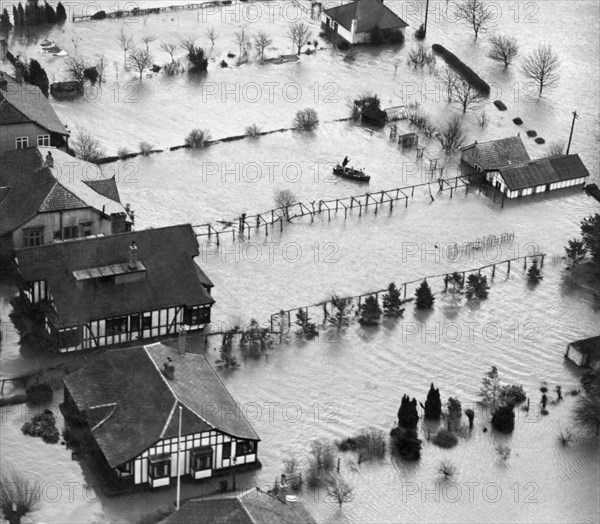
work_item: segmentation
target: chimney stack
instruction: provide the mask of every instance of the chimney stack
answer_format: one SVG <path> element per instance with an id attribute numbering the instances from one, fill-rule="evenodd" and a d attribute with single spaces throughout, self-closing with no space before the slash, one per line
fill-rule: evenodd
<path id="1" fill-rule="evenodd" d="M 186 352 L 187 330 L 182 326 L 179 330 L 178 337 L 178 350 L 180 355 L 185 356 Z"/>
<path id="2" fill-rule="evenodd" d="M 168 357 L 166 362 L 164 362 L 163 366 L 163 370 L 162 370 L 165 377 L 170 380 L 174 380 L 175 368 L 175 367 L 170 358 L 171 357 Z"/>
<path id="3" fill-rule="evenodd" d="M 136 269 L 137 267 L 138 257 L 137 259 L 138 253 L 138 249 L 134 240 L 132 243 L 129 247 L 129 268 L 132 269 Z"/>

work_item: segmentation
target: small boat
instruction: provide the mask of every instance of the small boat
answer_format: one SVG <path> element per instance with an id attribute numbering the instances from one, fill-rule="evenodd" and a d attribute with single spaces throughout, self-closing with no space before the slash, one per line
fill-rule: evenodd
<path id="1" fill-rule="evenodd" d="M 339 163 L 333 169 L 333 174 L 339 176 L 361 182 L 370 182 L 370 176 L 365 174 L 363 171 L 356 169 L 347 167 L 347 168 L 342 167 Z"/>
<path id="2" fill-rule="evenodd" d="M 60 48 L 54 44 L 53 44 L 50 46 L 44 47 L 43 50 L 46 53 L 50 53 L 52 54 L 57 53 L 61 51 L 61 48 Z"/>
<path id="3" fill-rule="evenodd" d="M 45 39 L 40 45 L 42 48 L 46 48 L 51 47 L 55 45 L 54 42 L 50 41 L 49 39 Z"/>

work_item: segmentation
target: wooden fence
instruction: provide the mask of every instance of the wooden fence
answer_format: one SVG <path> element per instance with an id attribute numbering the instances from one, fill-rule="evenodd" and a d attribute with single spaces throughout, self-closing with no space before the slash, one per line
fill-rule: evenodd
<path id="1" fill-rule="evenodd" d="M 283 333 L 291 328 L 292 322 L 292 313 L 296 314 L 302 310 L 308 315 L 311 309 L 318 311 L 322 323 L 326 322 L 327 318 L 333 314 L 333 303 L 332 298 L 324 301 L 316 303 L 306 306 L 298 307 L 272 314 L 270 318 L 271 331 Z M 533 254 L 521 256 L 496 262 L 466 270 L 456 271 L 461 274 L 464 282 L 466 282 L 465 277 L 467 273 L 474 273 L 481 274 L 482 271 L 491 269 L 491 279 L 493 280 L 496 275 L 496 271 L 499 266 L 506 266 L 506 278 L 510 277 L 511 263 L 520 260 L 524 260 L 524 270 L 527 266 L 527 259 L 540 261 L 540 269 L 544 266 L 545 253 L 537 253 Z M 416 287 L 425 279 L 429 282 L 436 279 L 443 279 L 454 272 L 450 272 L 427 276 L 404 282 L 397 286 L 402 291 L 403 300 L 407 301 L 408 293 L 408 286 Z M 358 305 L 357 314 L 361 306 L 363 298 L 374 296 L 381 305 L 380 296 L 387 293 L 387 288 L 352 296 L 340 298 L 352 300 L 353 305 Z M 413 291 L 411 288 L 411 296 Z"/>
<path id="2" fill-rule="evenodd" d="M 230 236 L 235 241 L 236 233 L 239 238 L 249 239 L 253 228 L 257 233 L 262 226 L 266 237 L 277 225 L 282 232 L 285 223 L 309 215 L 312 223 L 316 215 L 326 214 L 329 222 L 334 214 L 343 212 L 345 220 L 349 212 L 358 209 L 358 217 L 368 213 L 369 208 L 373 208 L 376 216 L 380 209 L 389 208 L 389 212 L 393 212 L 394 202 L 403 201 L 406 208 L 408 206 L 409 198 L 413 197 L 415 189 L 423 187 L 429 188 L 430 199 L 434 201 L 431 187 L 432 181 L 405 187 L 383 190 L 372 193 L 368 192 L 357 196 L 352 196 L 335 199 L 313 201 L 309 203 L 298 202 L 287 206 L 275 208 L 265 212 L 254 215 L 248 215 L 244 214 L 229 221 L 221 221 L 222 228 L 220 230 L 210 223 L 193 226 L 197 237 L 207 237 L 220 245 L 221 238 Z M 438 178 L 438 192 L 450 191 L 450 198 L 457 189 L 463 187 L 469 192 L 470 178 L 477 175 L 463 175 L 447 179 Z"/>

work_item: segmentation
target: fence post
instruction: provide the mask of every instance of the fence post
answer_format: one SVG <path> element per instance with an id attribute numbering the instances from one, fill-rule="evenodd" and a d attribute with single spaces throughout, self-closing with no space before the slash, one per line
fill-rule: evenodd
<path id="1" fill-rule="evenodd" d="M 512 261 L 508 260 L 507 265 L 507 278 L 509 277 L 510 273 L 511 266 L 511 262 Z"/>
<path id="2" fill-rule="evenodd" d="M 542 255 L 541 257 L 540 268 L 543 268 L 545 255 Z"/>

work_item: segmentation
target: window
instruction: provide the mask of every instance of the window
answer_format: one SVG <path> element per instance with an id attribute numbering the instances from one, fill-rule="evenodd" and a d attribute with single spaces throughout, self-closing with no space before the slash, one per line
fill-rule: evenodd
<path id="1" fill-rule="evenodd" d="M 231 442 L 225 442 L 224 444 L 223 442 L 222 453 L 222 458 L 225 459 L 229 459 L 231 456 Z"/>
<path id="2" fill-rule="evenodd" d="M 28 137 L 17 137 L 16 140 L 16 149 L 20 149 L 27 148 L 29 144 L 29 140 Z"/>
<path id="3" fill-rule="evenodd" d="M 40 146 L 50 146 L 50 135 L 38 135 L 37 140 L 37 145 Z"/>
<path id="4" fill-rule="evenodd" d="M 193 471 L 201 471 L 211 469 L 212 467 L 213 450 L 209 445 L 204 447 L 196 448 L 191 451 L 191 467 Z"/>
<path id="5" fill-rule="evenodd" d="M 171 463 L 170 456 L 166 454 L 159 455 L 149 456 L 148 472 L 149 476 L 153 479 L 167 478 L 170 477 L 170 469 Z"/>
<path id="6" fill-rule="evenodd" d="M 63 348 L 76 347 L 81 343 L 81 331 L 79 327 L 75 327 L 58 331 L 58 342 L 59 348 Z"/>
<path id="7" fill-rule="evenodd" d="M 251 454 L 255 453 L 256 449 L 256 441 L 241 441 L 237 442 L 236 449 L 236 455 L 239 456 Z"/>
<path id="8" fill-rule="evenodd" d="M 106 319 L 106 335 L 116 335 L 127 332 L 127 323 L 128 317 L 114 317 L 116 318 Z"/>
<path id="9" fill-rule="evenodd" d="M 78 237 L 79 235 L 79 227 L 77 226 L 67 226 L 69 227 L 64 227 L 63 231 L 64 239 L 73 239 Z"/>
<path id="10" fill-rule="evenodd" d="M 197 325 L 210 322 L 210 307 L 196 306 L 186 307 L 184 309 L 183 321 L 185 325 Z"/>
<path id="11" fill-rule="evenodd" d="M 142 330 L 147 330 L 152 328 L 152 314 L 150 313 L 144 313 L 142 317 Z"/>
<path id="12" fill-rule="evenodd" d="M 81 230 L 81 236 L 90 236 L 93 234 L 92 231 L 92 222 L 83 222 L 80 224 Z"/>
<path id="13" fill-rule="evenodd" d="M 131 332 L 135 332 L 139 331 L 140 321 L 140 315 L 131 315 L 130 318 L 130 330 Z"/>
<path id="14" fill-rule="evenodd" d="M 32 247 L 41 245 L 44 243 L 43 238 L 44 230 L 43 226 L 38 228 L 23 229 L 23 243 L 24 247 Z"/>
<path id="15" fill-rule="evenodd" d="M 132 462 L 128 462 L 118 466 L 118 468 L 117 469 L 121 477 L 122 476 L 128 476 L 132 474 Z"/>

